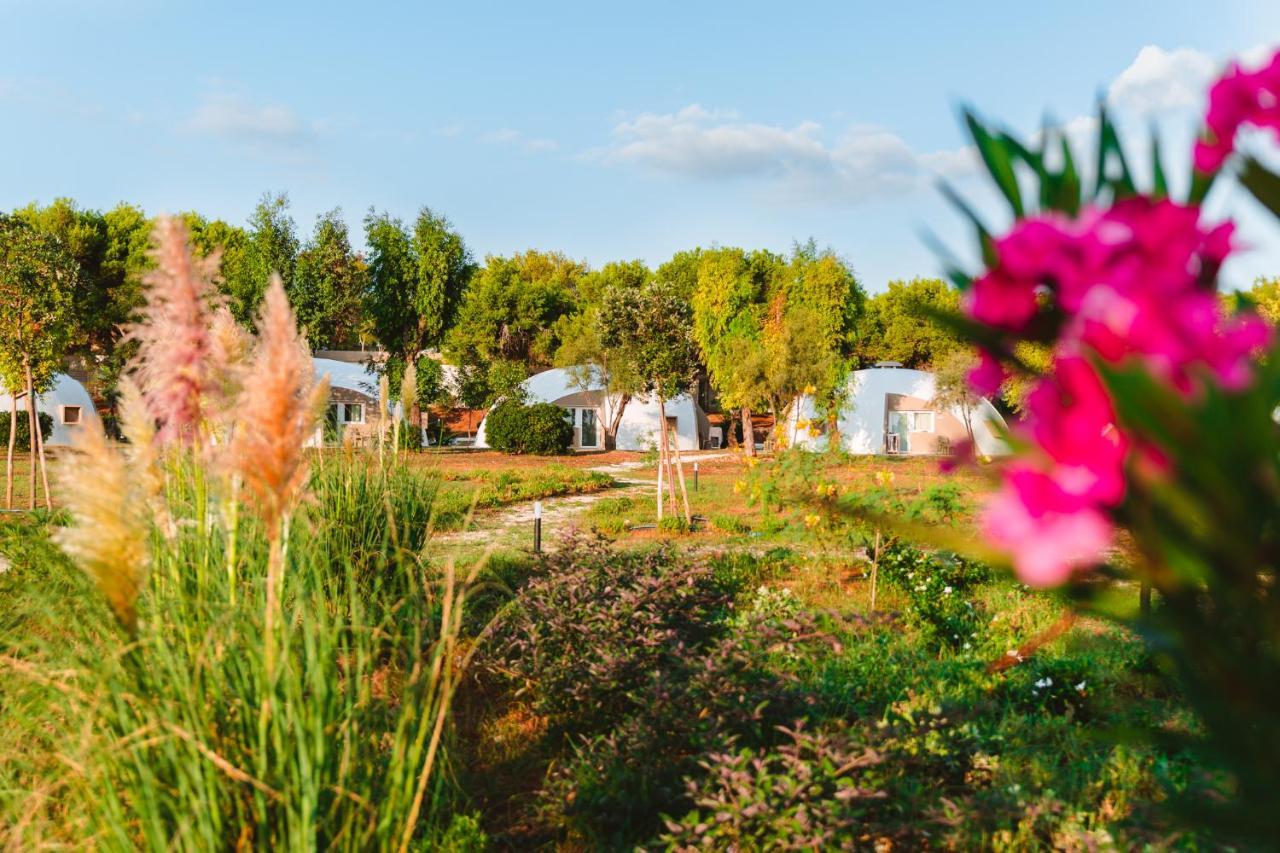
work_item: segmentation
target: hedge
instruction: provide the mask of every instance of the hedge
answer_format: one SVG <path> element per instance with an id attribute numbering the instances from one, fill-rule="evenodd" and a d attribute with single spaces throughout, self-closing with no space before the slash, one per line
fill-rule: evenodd
<path id="1" fill-rule="evenodd" d="M 29 416 L 27 410 L 20 410 L 18 414 L 18 421 L 16 439 L 16 449 L 30 448 Z M 7 448 L 9 439 L 11 414 L 3 411 L 0 415 L 0 448 Z M 42 440 L 47 442 L 52 433 L 54 423 L 52 416 L 45 412 L 38 412 Z"/>
<path id="2" fill-rule="evenodd" d="M 489 413 L 486 419 L 486 438 L 490 448 L 514 454 L 559 455 L 568 452 L 572 444 L 573 429 L 566 419 L 564 409 L 549 403 L 536 403 L 528 406 L 510 399 L 497 404 Z"/>

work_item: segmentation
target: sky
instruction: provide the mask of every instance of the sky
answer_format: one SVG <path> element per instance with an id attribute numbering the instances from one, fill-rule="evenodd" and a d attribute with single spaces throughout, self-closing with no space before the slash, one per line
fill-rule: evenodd
<path id="1" fill-rule="evenodd" d="M 557 250 L 595 265 L 638 257 L 656 266 L 681 249 L 719 244 L 784 251 L 810 237 L 846 258 L 871 293 L 892 280 L 939 274 L 941 263 L 924 235 L 931 234 L 969 260 L 972 237 L 936 188 L 947 179 L 998 225 L 1002 212 L 982 180 L 956 115 L 962 104 L 1027 135 L 1049 117 L 1067 127 L 1084 152 L 1098 96 L 1105 97 L 1132 140 L 1134 161 L 1143 175 L 1150 127 L 1165 139 L 1169 172 L 1183 175 L 1205 87 L 1232 56 L 1257 57 L 1280 42 L 1280 2 L 1260 2 L 887 3 L 841 2 L 450 3 L 188 2 L 181 0 L 0 0 L 0 209 L 67 196 L 96 209 L 128 200 L 152 213 L 191 210 L 243 225 L 263 192 L 286 192 L 303 236 L 322 212 L 340 206 L 359 246 L 362 219 L 372 207 L 410 220 L 423 204 L 450 217 L 478 258 L 528 249 Z M 1246 286 L 1256 274 L 1280 274 L 1280 233 L 1238 188 L 1224 184 L 1211 199 L 1211 215 L 1237 217 L 1251 250 L 1227 266 L 1227 283 Z"/>

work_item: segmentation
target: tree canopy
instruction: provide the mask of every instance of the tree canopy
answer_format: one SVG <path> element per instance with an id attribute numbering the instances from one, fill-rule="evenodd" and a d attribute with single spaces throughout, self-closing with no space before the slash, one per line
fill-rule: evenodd
<path id="1" fill-rule="evenodd" d="M 959 340 L 949 331 L 929 319 L 924 309 L 956 313 L 959 307 L 959 294 L 951 285 L 941 279 L 915 278 L 908 281 L 897 280 L 889 282 L 887 289 L 866 301 L 865 314 L 858 328 L 856 353 L 860 366 L 869 366 L 879 361 L 897 361 L 910 368 L 926 369 L 961 347 Z"/>

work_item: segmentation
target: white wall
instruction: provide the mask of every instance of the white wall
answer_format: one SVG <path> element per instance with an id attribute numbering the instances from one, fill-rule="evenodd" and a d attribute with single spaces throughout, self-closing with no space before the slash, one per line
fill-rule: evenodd
<path id="1" fill-rule="evenodd" d="M 659 408 L 656 399 L 633 398 L 624 409 L 617 435 L 617 450 L 643 451 L 657 446 L 660 425 Z M 529 402 L 553 402 L 585 389 L 574 386 L 568 369 L 555 368 L 531 376 L 522 384 Z M 665 402 L 667 417 L 677 417 L 677 442 L 681 450 L 697 450 L 699 445 L 697 415 L 693 400 L 688 394 Z M 475 446 L 482 448 L 489 447 L 485 440 L 487 417 L 478 427 Z M 604 415 L 601 411 L 599 427 L 603 449 Z"/>
<path id="2" fill-rule="evenodd" d="M 91 421 L 98 421 L 99 417 L 89 393 L 79 381 L 66 374 L 57 374 L 53 388 L 44 394 L 37 395 L 37 410 L 49 414 L 53 420 L 53 430 L 45 446 L 65 446 L 71 444 L 74 437 Z M 63 419 L 63 406 L 79 406 L 81 411 L 81 421 L 80 425 L 64 424 Z M 9 417 L 13 398 L 0 387 L 0 417 Z M 19 418 L 26 418 L 26 400 L 24 396 L 19 399 Z"/>
<path id="3" fill-rule="evenodd" d="M 872 368 L 853 372 L 849 380 L 850 390 L 848 400 L 837 421 L 843 445 L 849 452 L 857 454 L 876 454 L 884 452 L 885 403 L 887 394 L 897 394 L 929 401 L 935 396 L 935 376 L 927 372 L 902 368 Z M 1006 455 L 1009 451 L 996 429 L 1004 427 L 1004 421 L 988 400 L 984 400 L 972 415 L 974 437 L 978 453 L 989 456 Z M 794 434 L 796 445 L 820 449 L 826 448 L 827 436 L 812 437 L 797 428 L 798 421 L 816 419 L 818 415 L 813 400 L 807 396 L 801 398 L 788 421 L 789 435 Z M 950 413 L 963 421 L 961 410 L 953 408 Z"/>

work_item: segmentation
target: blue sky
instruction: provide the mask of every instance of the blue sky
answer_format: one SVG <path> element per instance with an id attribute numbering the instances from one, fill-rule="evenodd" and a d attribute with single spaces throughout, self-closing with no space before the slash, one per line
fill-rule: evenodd
<path id="1" fill-rule="evenodd" d="M 355 231 L 370 206 L 409 218 L 424 203 L 449 215 L 477 255 L 552 248 L 597 264 L 623 257 L 659 263 L 681 248 L 715 243 L 782 250 L 810 236 L 846 256 L 871 292 L 894 278 L 936 274 L 940 265 L 920 236 L 926 229 L 959 246 L 968 236 L 933 188 L 940 173 L 988 207 L 955 118 L 963 101 L 1024 131 L 1033 131 L 1046 113 L 1071 124 L 1085 145 L 1094 98 L 1105 91 L 1128 126 L 1139 132 L 1155 121 L 1182 156 L 1205 82 L 1227 57 L 1280 43 L 1280 3 L 1030 3 L 577 3 L 195 3 L 154 0 L 0 0 L 0 208 L 67 195 L 96 208 L 128 199 L 153 212 L 192 209 L 242 224 L 263 191 L 288 191 L 301 232 L 309 231 L 316 214 L 339 205 Z M 1214 201 L 1214 214 L 1240 215 L 1253 245 L 1280 244 L 1280 234 L 1228 186 Z M 1280 250 L 1258 248 L 1228 268 L 1233 284 L 1280 269 Z"/>

